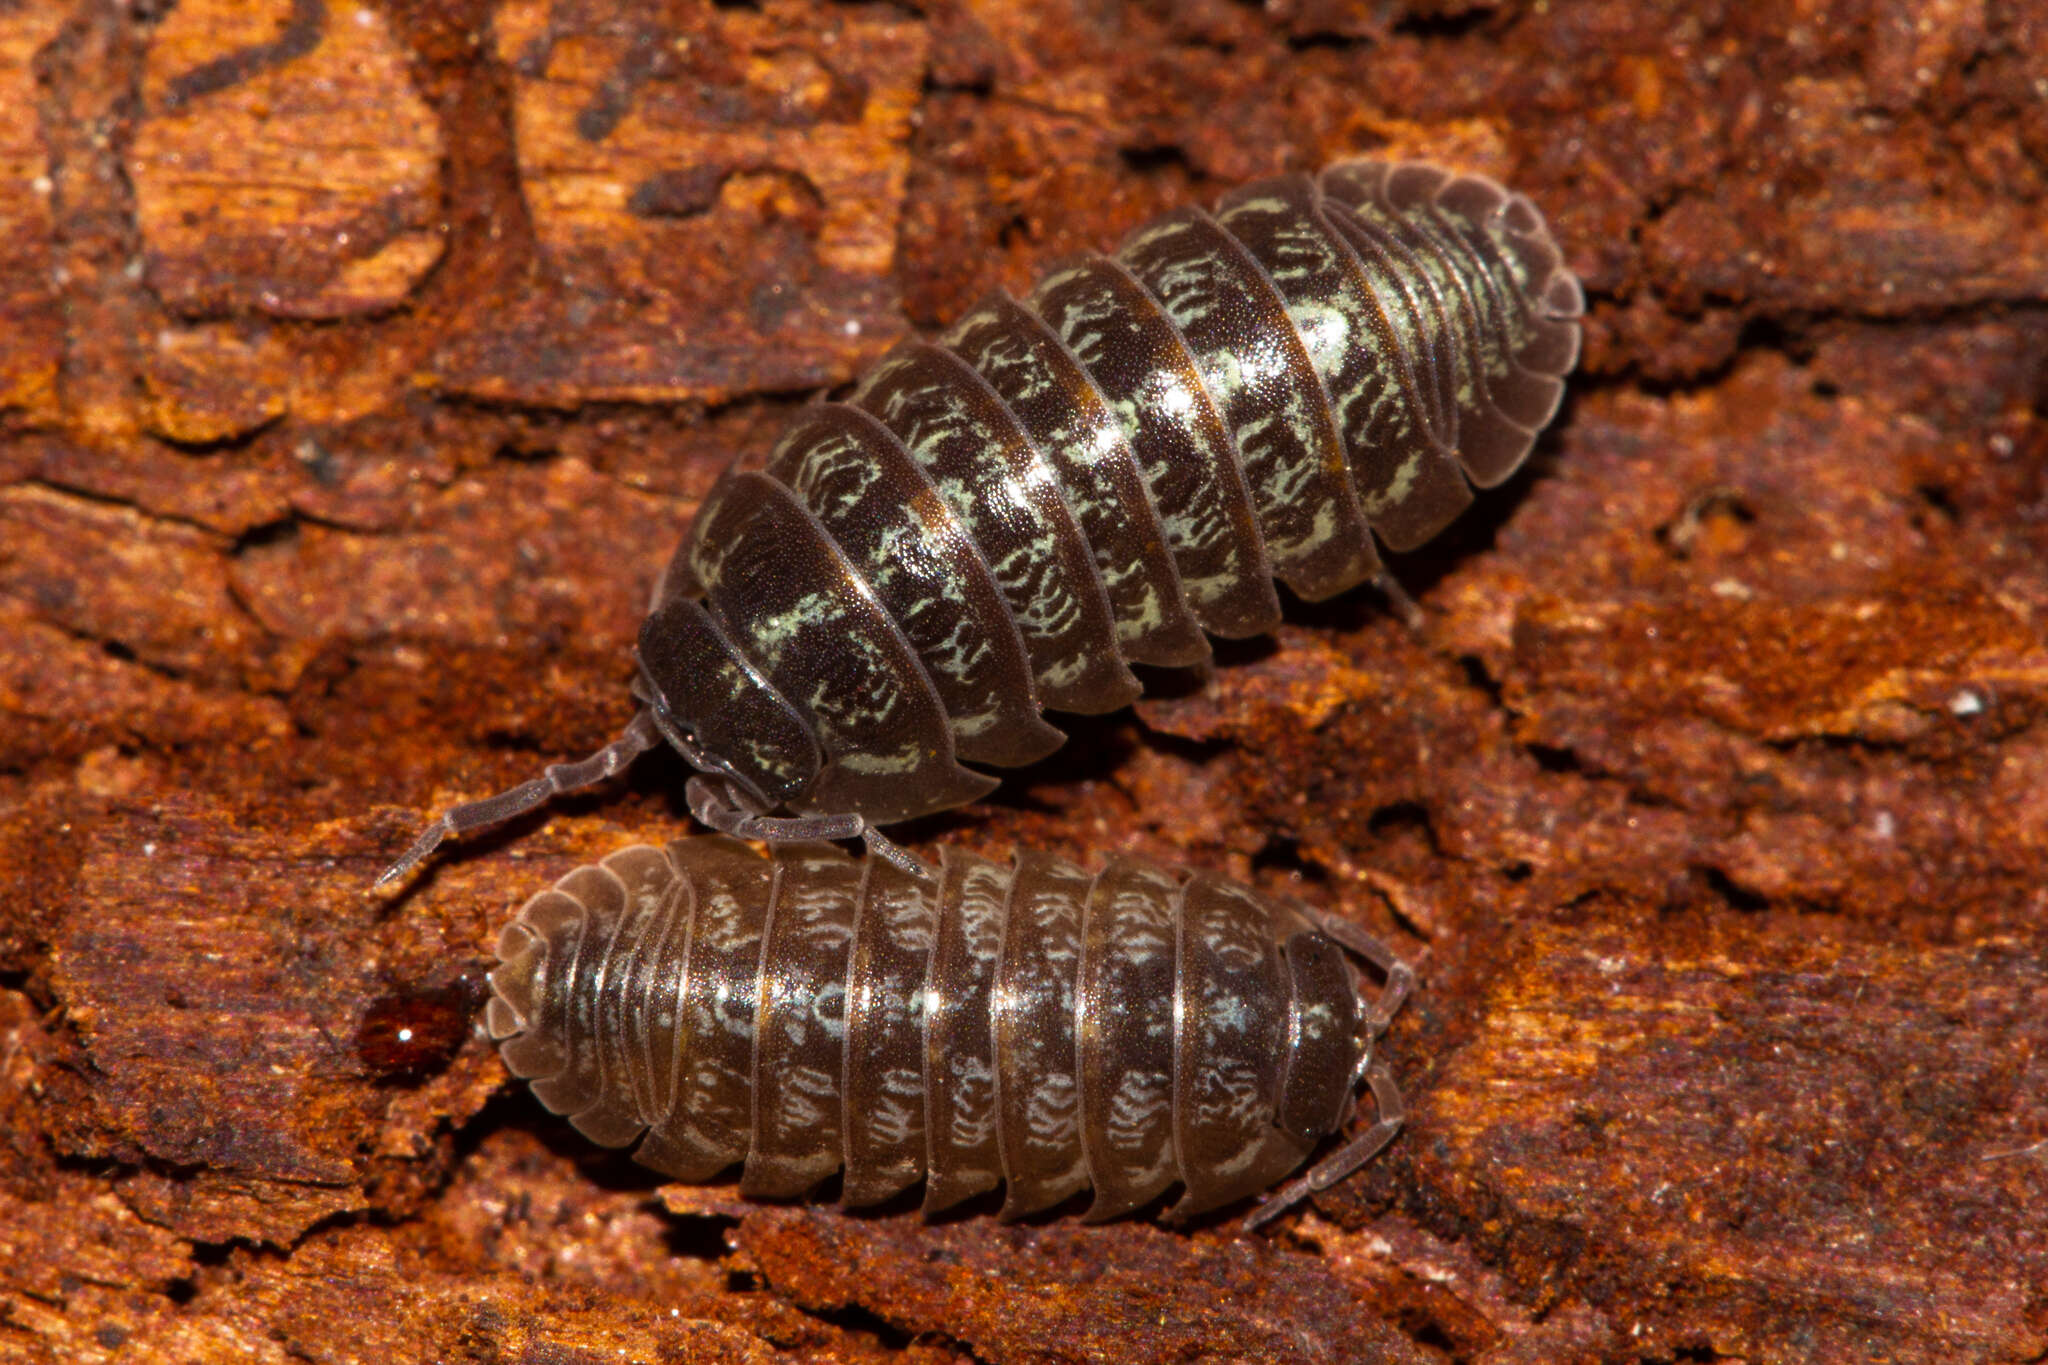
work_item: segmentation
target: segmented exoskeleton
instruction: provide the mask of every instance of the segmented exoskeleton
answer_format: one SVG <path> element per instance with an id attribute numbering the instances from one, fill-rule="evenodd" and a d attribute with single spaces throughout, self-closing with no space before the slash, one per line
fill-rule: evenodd
<path id="1" fill-rule="evenodd" d="M 1129 664 L 1188 665 L 1208 657 L 1207 636 L 1257 635 L 1279 622 L 1276 576 L 1302 598 L 1322 599 L 1382 573 L 1374 537 L 1396 551 L 1418 546 L 1519 465 L 1555 409 L 1578 350 L 1582 294 L 1531 202 L 1485 179 L 1412 163 L 1356 162 L 1246 185 L 1207 210 L 1188 206 L 1133 232 L 1113 256 L 1088 255 L 1053 269 L 1023 302 L 995 292 L 936 342 L 908 342 L 886 355 L 846 401 L 809 405 L 774 450 L 741 455 L 709 495 L 658 587 L 638 641 L 640 713 L 612 746 L 497 797 L 455 807 L 428 829 L 386 880 L 421 860 L 443 836 L 494 823 L 609 775 L 665 737 L 701 775 L 690 782 L 691 809 L 710 826 L 755 838 L 842 838 L 975 800 L 996 783 L 959 760 L 1012 767 L 1043 757 L 1063 741 L 1041 711 L 1109 712 L 1140 695 Z"/>
<path id="2" fill-rule="evenodd" d="M 1048 1208 L 1092 1186 L 1091 1220 L 1145 1207 L 1178 1181 L 1184 1192 L 1168 1214 L 1180 1218 L 1262 1191 L 1301 1165 L 1319 1139 L 1343 1126 L 1361 1080 L 1375 1094 L 1377 1120 L 1251 1216 L 1253 1225 L 1361 1166 L 1396 1133 L 1402 1099 L 1374 1044 L 1411 984 L 1410 970 L 1372 936 L 1302 905 L 1205 873 L 1175 873 L 1123 858 L 1092 874 L 1053 856 L 1025 853 L 1008 866 L 948 849 L 936 882 L 823 844 L 780 844 L 769 857 L 721 835 L 622 850 L 533 897 L 501 935 L 486 1022 L 511 1070 L 597 1144 L 638 1143 L 638 1161 L 683 1180 L 707 1180 L 741 1161 L 746 1195 L 798 1197 L 839 1171 L 844 1205 L 871 1205 L 924 1180 L 927 1214 L 1005 1183 L 1005 1218 Z M 1386 983 L 1369 996 L 1345 948 L 1377 965 Z"/>

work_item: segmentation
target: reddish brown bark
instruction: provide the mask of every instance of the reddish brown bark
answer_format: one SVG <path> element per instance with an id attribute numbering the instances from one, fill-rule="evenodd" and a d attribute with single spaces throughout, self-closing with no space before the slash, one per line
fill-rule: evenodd
<path id="1" fill-rule="evenodd" d="M 580 0 L 185 0 L 176 7 L 28 0 L 0 18 L 0 565 L 0 1221 L 0 1357 L 30 1360 L 1673 1360 L 2036 1360 L 2048 1353 L 2048 890 L 2048 386 L 2048 9 L 2039 4 L 1322 3 L 601 5 Z M 651 579 L 722 462 L 902 336 L 1177 202 L 1364 150 L 1445 160 L 1511 181 L 1549 214 L 1592 299 L 1585 367 L 1531 467 L 1399 571 L 1429 615 L 1412 633 L 1364 593 L 1314 608 L 1075 742 L 986 806 L 905 832 L 911 843 L 1146 855 L 1285 886 L 1396 939 L 1424 980 L 1390 1040 L 1415 1116 L 1387 1156 L 1266 1238 L 1132 1221 L 1104 1227 L 746 1205 L 728 1187 L 666 1189 L 545 1117 L 467 1026 L 495 929 L 526 894 L 582 860 L 684 829 L 675 761 L 448 851 L 398 895 L 364 889 L 429 813 L 600 745 L 630 714 L 628 649 Z"/>

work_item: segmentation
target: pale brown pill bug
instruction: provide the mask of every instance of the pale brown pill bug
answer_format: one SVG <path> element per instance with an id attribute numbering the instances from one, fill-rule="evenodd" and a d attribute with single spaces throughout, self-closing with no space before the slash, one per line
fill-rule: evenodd
<path id="1" fill-rule="evenodd" d="M 637 643 L 639 712 L 613 744 L 510 791 L 444 812 L 380 881 L 401 876 L 447 836 L 492 825 L 609 776 L 664 739 L 699 773 L 686 787 L 692 811 L 711 828 L 762 839 L 868 838 L 878 851 L 901 857 L 873 828 L 960 806 L 992 790 L 996 779 L 961 764 L 1028 765 L 1063 742 L 1043 712 L 1112 712 L 1140 694 L 1130 663 L 1184 667 L 1209 657 L 1209 638 L 1267 633 L 1281 618 L 1274 578 L 1311 601 L 1384 576 L 1375 541 L 1397 551 L 1419 546 L 1520 465 L 1555 409 L 1578 350 L 1582 292 L 1532 203 L 1485 178 L 1420 164 L 1361 161 L 1259 182 L 1136 229 L 1113 255 L 1088 255 L 1053 268 L 1023 301 L 993 293 L 936 342 L 907 342 L 884 357 L 845 401 L 808 405 L 773 450 L 742 453 L 706 499 L 657 588 Z"/>
<path id="2" fill-rule="evenodd" d="M 822 844 L 780 843 L 767 855 L 726 836 L 698 836 L 620 851 L 535 895 L 500 936 L 485 1021 L 509 1068 L 596 1144 L 637 1144 L 636 1160 L 682 1181 L 707 1181 L 738 1164 L 745 1195 L 799 1198 L 838 1173 L 843 1205 L 875 1205 L 923 1180 L 927 1215 L 1003 1184 L 1002 1217 L 1036 1213 L 1092 1188 L 1091 1221 L 1142 1209 L 1179 1184 L 1168 1218 L 1179 1219 L 1258 1194 L 1298 1169 L 1322 1139 L 1346 1126 L 1362 1083 L 1375 1098 L 1376 1118 L 1248 1216 L 1250 1228 L 1361 1167 L 1397 1133 L 1403 1101 L 1376 1043 L 1413 983 L 1410 969 L 1380 941 L 1346 922 L 1206 872 L 1173 872 L 1123 857 L 1092 873 L 1051 855 L 1027 852 L 1006 865 L 947 848 L 935 881 Z"/>

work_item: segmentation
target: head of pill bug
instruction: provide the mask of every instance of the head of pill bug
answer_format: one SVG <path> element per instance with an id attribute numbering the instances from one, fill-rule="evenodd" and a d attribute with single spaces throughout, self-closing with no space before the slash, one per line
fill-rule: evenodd
<path id="1" fill-rule="evenodd" d="M 659 604 L 642 623 L 638 645 L 642 692 L 664 734 L 694 767 L 738 781 L 753 798 L 770 807 L 787 805 L 805 796 L 824 763 L 816 738 L 800 714 L 763 679 L 697 599 L 675 598 Z"/>
<path id="2" fill-rule="evenodd" d="M 1353 1106 L 1353 1095 L 1371 1044 L 1363 1025 L 1356 974 L 1338 946 L 1318 933 L 1294 934 L 1282 947 L 1290 978 L 1289 1044 L 1283 1060 L 1275 1120 L 1280 1128 L 1309 1145 L 1342 1127 Z"/>

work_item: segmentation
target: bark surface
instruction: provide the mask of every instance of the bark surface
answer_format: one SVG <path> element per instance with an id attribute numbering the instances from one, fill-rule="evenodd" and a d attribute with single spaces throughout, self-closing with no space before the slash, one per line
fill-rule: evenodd
<path id="1" fill-rule="evenodd" d="M 675 5 L 580 0 L 25 1 L 0 7 L 0 1248 L 0 1358 L 30 1361 L 1643 1361 L 2040 1361 L 2048 1347 L 2048 180 L 2048 4 L 1810 0 L 1792 5 L 1482 0 Z M 490 943 L 520 900 L 578 863 L 686 828 L 677 760 L 651 754 L 625 780 L 446 850 L 396 894 L 365 889 L 432 813 L 598 747 L 631 715 L 629 647 L 654 577 L 723 463 L 892 344 L 1174 205 L 1356 153 L 1425 157 L 1493 174 L 1539 202 L 1589 289 L 1588 351 L 1565 411 L 1526 470 L 1397 571 L 1428 615 L 1412 632 L 1367 592 L 1290 612 L 1276 639 L 1224 647 L 1210 679 L 1172 677 L 977 808 L 901 831 L 911 846 L 1143 855 L 1287 888 L 1400 944 L 1423 980 L 1388 1044 L 1414 1116 L 1388 1154 L 1274 1230 L 955 1218 L 742 1203 L 731 1186 L 667 1187 L 545 1116 L 472 1028 Z"/>

